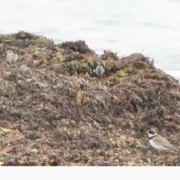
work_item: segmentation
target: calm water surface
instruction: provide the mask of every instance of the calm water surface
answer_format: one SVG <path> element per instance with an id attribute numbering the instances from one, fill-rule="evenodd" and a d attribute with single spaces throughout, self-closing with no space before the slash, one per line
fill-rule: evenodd
<path id="1" fill-rule="evenodd" d="M 1 2 L 0 9 L 0 33 L 2 34 L 13 33 L 22 30 L 43 35 L 53 39 L 58 42 L 73 40 L 85 40 L 88 45 L 98 53 L 102 53 L 103 49 L 109 49 L 118 52 L 119 56 L 128 55 L 135 52 L 141 52 L 143 49 L 143 54 L 154 59 L 156 67 L 161 69 L 179 79 L 180 79 L 180 7 L 180 0 L 152 0 L 150 1 L 140 0 L 75 0 L 7 0 Z"/>

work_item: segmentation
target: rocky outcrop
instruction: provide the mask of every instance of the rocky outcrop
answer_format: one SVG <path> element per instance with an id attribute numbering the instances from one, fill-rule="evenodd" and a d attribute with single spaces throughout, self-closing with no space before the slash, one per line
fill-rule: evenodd
<path id="1" fill-rule="evenodd" d="M 177 80 L 160 70 L 154 67 L 153 61 L 141 54 L 134 53 L 127 57 L 119 58 L 114 52 L 106 51 L 100 57 L 88 47 L 84 41 L 68 42 L 60 44 L 56 44 L 52 41 L 42 36 L 39 36 L 25 32 L 19 32 L 18 34 L 0 35 L 0 43 L 4 48 L 0 55 L 0 157 L 0 165 L 109 165 L 107 166 L 119 165 L 129 166 L 134 165 L 180 165 L 178 154 L 174 153 L 170 154 L 163 154 L 161 159 L 157 152 L 149 147 L 148 139 L 143 133 L 151 127 L 157 128 L 159 133 L 169 139 L 171 143 L 179 146 L 180 110 L 179 111 L 180 90 L 180 86 Z M 93 72 L 87 62 L 89 57 L 96 57 L 104 61 L 105 74 L 99 79 Z M 19 60 L 9 65 L 6 61 L 6 55 L 5 50 L 12 50 L 19 55 Z"/>

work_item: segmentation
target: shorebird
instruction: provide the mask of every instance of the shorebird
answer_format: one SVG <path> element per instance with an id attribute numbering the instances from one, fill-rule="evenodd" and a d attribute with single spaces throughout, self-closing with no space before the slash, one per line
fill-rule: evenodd
<path id="1" fill-rule="evenodd" d="M 13 63 L 17 61 L 18 59 L 18 55 L 11 50 L 7 50 L 6 53 L 7 53 L 6 57 L 6 61 L 10 62 L 8 63 Z"/>
<path id="2" fill-rule="evenodd" d="M 96 75 L 100 77 L 104 74 L 105 70 L 104 69 L 101 65 L 98 65 L 95 70 Z"/>
<path id="3" fill-rule="evenodd" d="M 87 61 L 87 63 L 90 67 L 94 69 L 99 65 L 103 66 L 104 68 L 105 66 L 105 62 L 99 58 L 97 57 L 89 57 Z"/>
<path id="4" fill-rule="evenodd" d="M 179 149 L 174 146 L 167 140 L 160 135 L 159 135 L 155 129 L 150 129 L 147 133 L 148 135 L 150 144 L 152 147 L 160 152 L 161 151 L 179 151 Z"/>

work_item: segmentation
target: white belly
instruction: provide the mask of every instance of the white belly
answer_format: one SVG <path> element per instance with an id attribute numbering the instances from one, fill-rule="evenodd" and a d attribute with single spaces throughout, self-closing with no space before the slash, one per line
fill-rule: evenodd
<path id="1" fill-rule="evenodd" d="M 159 151 L 168 151 L 169 149 L 162 146 L 160 146 L 156 144 L 151 140 L 149 141 L 151 146 L 154 148 Z"/>

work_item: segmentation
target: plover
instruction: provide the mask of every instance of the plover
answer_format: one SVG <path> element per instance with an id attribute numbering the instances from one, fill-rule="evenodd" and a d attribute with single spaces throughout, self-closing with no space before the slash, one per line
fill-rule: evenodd
<path id="1" fill-rule="evenodd" d="M 6 53 L 7 53 L 6 57 L 6 61 L 10 62 L 8 63 L 13 63 L 17 61 L 18 59 L 18 55 L 11 50 L 7 50 Z"/>
<path id="2" fill-rule="evenodd" d="M 159 151 L 179 151 L 179 149 L 174 146 L 167 140 L 160 135 L 159 135 L 155 129 L 151 129 L 147 132 L 149 139 L 150 145 L 155 149 Z"/>
<path id="3" fill-rule="evenodd" d="M 87 63 L 90 67 L 94 69 L 99 65 L 103 66 L 104 68 L 105 66 L 105 62 L 99 58 L 97 57 L 89 57 L 87 61 Z"/>
<path id="4" fill-rule="evenodd" d="M 95 72 L 97 76 L 101 77 L 104 73 L 105 72 L 104 68 L 100 65 L 98 65 L 94 71 Z"/>

